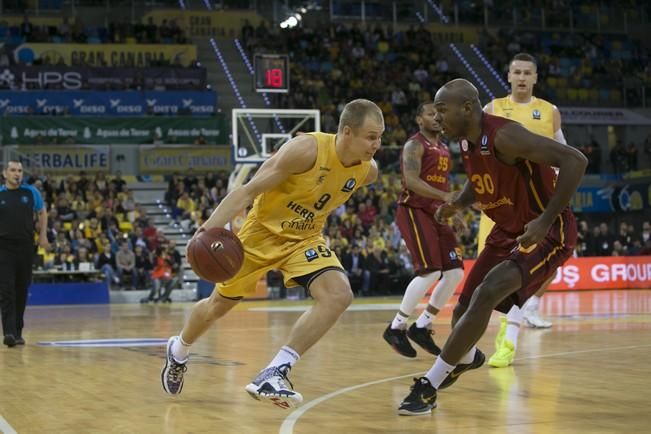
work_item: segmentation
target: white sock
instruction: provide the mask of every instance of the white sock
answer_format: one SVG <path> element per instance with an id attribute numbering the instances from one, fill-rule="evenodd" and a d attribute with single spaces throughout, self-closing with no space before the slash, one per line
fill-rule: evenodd
<path id="1" fill-rule="evenodd" d="M 540 306 L 541 297 L 534 295 L 524 304 L 523 309 L 529 309 L 533 311 L 538 311 Z"/>
<path id="2" fill-rule="evenodd" d="M 400 322 L 401 318 L 405 320 L 412 314 L 415 308 L 428 290 L 439 278 L 441 273 L 437 271 L 421 276 L 416 276 L 411 280 L 406 289 L 400 307 L 400 312 L 405 313 L 406 317 L 398 314 L 392 324 L 392 328 L 399 328 L 403 325 Z"/>
<path id="3" fill-rule="evenodd" d="M 424 328 L 429 327 L 433 320 L 436 316 L 436 314 L 430 313 L 426 308 L 421 314 L 416 321 L 416 327 L 420 328 Z"/>
<path id="4" fill-rule="evenodd" d="M 518 307 L 517 305 L 512 306 L 512 307 L 507 314 L 507 319 L 508 323 L 520 324 L 522 323 L 523 315 L 523 309 Z"/>
<path id="5" fill-rule="evenodd" d="M 296 362 L 300 359 L 300 355 L 294 350 L 288 346 L 283 346 L 266 368 L 288 364 L 293 367 Z"/>
<path id="6" fill-rule="evenodd" d="M 442 272 L 442 277 L 432 292 L 428 303 L 439 310 L 442 310 L 461 280 L 463 279 L 464 271 L 460 268 L 453 269 Z"/>
<path id="7" fill-rule="evenodd" d="M 406 328 L 406 324 L 408 317 L 403 316 L 399 313 L 397 313 L 393 320 L 391 324 L 391 328 L 394 329 L 402 329 Z"/>
<path id="8" fill-rule="evenodd" d="M 175 361 L 179 363 L 185 363 L 187 360 L 190 352 L 191 344 L 186 343 L 183 339 L 180 333 L 177 339 L 173 342 L 171 349 L 172 355 Z"/>
<path id="9" fill-rule="evenodd" d="M 475 354 L 477 349 L 476 346 L 473 346 L 468 353 L 466 353 L 459 362 L 459 364 L 469 364 L 473 362 L 474 360 Z"/>
<path id="10" fill-rule="evenodd" d="M 515 349 L 517 346 L 517 341 L 520 328 L 522 322 L 523 314 L 523 310 L 517 306 L 514 305 L 508 313 L 507 316 L 507 326 L 505 334 L 505 339 L 508 339 L 513 344 Z"/>
<path id="11" fill-rule="evenodd" d="M 424 376 L 429 380 L 433 387 L 437 389 L 443 381 L 454 369 L 456 365 L 451 365 L 447 363 L 439 356 L 432 367 Z"/>

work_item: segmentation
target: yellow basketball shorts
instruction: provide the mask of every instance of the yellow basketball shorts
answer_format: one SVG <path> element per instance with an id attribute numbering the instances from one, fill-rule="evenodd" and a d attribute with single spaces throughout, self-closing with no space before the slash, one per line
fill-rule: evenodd
<path id="1" fill-rule="evenodd" d="M 243 297 L 254 293 L 257 281 L 270 270 L 276 269 L 282 272 L 286 288 L 300 285 L 293 278 L 303 276 L 328 268 L 343 268 L 335 253 L 328 248 L 324 239 L 321 234 L 309 237 L 303 240 L 292 240 L 273 233 L 256 221 L 247 221 L 238 235 L 244 247 L 244 261 L 241 269 L 232 279 L 216 285 L 217 291 L 223 296 L 232 298 Z"/>
<path id="2" fill-rule="evenodd" d="M 482 212 L 480 217 L 480 221 L 478 233 L 478 244 L 477 257 L 483 251 L 488 236 L 495 225 L 494 221 L 487 216 Z"/>

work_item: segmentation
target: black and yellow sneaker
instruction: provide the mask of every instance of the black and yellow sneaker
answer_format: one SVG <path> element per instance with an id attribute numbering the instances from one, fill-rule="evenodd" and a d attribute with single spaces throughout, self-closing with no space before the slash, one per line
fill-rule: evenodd
<path id="1" fill-rule="evenodd" d="M 427 415 L 431 414 L 431 410 L 437 406 L 436 401 L 437 391 L 426 377 L 422 377 L 418 378 L 414 378 L 414 383 L 408 396 L 403 400 L 398 409 L 398 415 L 409 416 Z"/>
<path id="2" fill-rule="evenodd" d="M 477 369 L 482 366 L 485 362 L 486 358 L 484 353 L 477 349 L 472 363 L 466 364 L 461 364 L 457 365 L 453 371 L 444 379 L 440 386 L 438 390 L 441 390 L 449 387 L 457 381 L 459 376 L 463 373 L 469 370 Z"/>
<path id="3" fill-rule="evenodd" d="M 415 358 L 417 354 L 415 350 L 410 343 L 407 337 L 407 331 L 403 329 L 392 329 L 390 323 L 383 334 L 383 338 L 396 352 L 403 356 L 411 358 Z"/>
<path id="4" fill-rule="evenodd" d="M 435 343 L 432 337 L 433 333 L 434 334 L 432 329 L 426 327 L 422 328 L 416 326 L 416 323 L 413 323 L 407 331 L 407 335 L 409 339 L 410 339 L 430 354 L 438 356 L 440 354 L 441 350 Z"/>

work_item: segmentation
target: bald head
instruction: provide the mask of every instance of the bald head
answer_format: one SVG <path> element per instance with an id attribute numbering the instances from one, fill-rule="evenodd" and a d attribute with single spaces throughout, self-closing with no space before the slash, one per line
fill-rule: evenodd
<path id="1" fill-rule="evenodd" d="M 467 101 L 475 102 L 480 105 L 478 89 L 471 83 L 467 80 L 459 78 L 452 80 L 447 83 L 437 92 L 436 96 L 438 97 L 440 92 L 447 94 L 451 97 L 451 100 L 461 104 Z"/>
<path id="2" fill-rule="evenodd" d="M 470 126 L 479 119 L 481 119 L 481 105 L 477 88 L 471 83 L 464 79 L 455 79 L 450 81 L 440 88 L 436 94 L 434 102 L 438 114 L 437 116 L 446 136 L 452 139 L 465 136 L 468 132 Z"/>

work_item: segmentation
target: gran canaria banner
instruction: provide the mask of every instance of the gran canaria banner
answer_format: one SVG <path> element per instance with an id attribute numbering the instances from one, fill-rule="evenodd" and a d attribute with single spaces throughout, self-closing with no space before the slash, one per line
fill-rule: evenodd
<path id="1" fill-rule="evenodd" d="M 230 147 L 224 146 L 217 147 L 195 146 L 147 146 L 139 148 L 139 171 L 143 174 L 169 174 L 173 172 L 187 172 L 190 168 L 195 172 L 203 172 L 225 170 L 230 170 L 231 166 Z"/>
<path id="2" fill-rule="evenodd" d="M 80 146 L 70 147 L 24 146 L 19 146 L 17 150 L 20 156 L 21 161 L 26 169 L 33 167 L 47 173 L 60 174 L 65 174 L 75 171 L 83 170 L 89 172 L 97 172 L 102 171 L 107 173 L 110 169 L 110 151 L 109 146 Z"/>
<path id="3" fill-rule="evenodd" d="M 17 47 L 14 53 L 15 59 L 21 63 L 31 63 L 37 60 L 47 60 L 49 64 L 57 64 L 62 60 L 66 65 L 127 67 L 146 67 L 159 65 L 163 63 L 169 63 L 175 65 L 189 66 L 197 57 L 196 47 L 192 45 L 144 44 L 69 44 L 47 43 L 26 43 Z"/>

